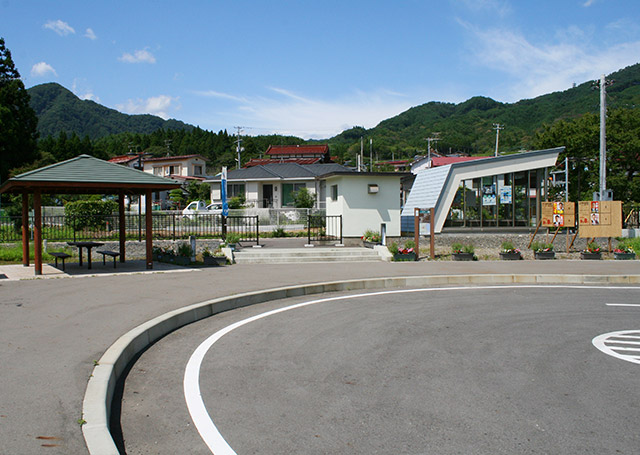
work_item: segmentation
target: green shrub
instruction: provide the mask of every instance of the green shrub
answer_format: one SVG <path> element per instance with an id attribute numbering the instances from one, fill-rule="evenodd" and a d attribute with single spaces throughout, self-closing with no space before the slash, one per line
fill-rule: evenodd
<path id="1" fill-rule="evenodd" d="M 79 231 L 88 228 L 94 228 L 101 229 L 106 226 L 106 217 L 113 214 L 118 208 L 118 204 L 113 201 L 97 201 L 83 200 L 81 201 L 70 202 L 65 205 L 65 223 L 70 226 L 76 231 Z"/>
<path id="2" fill-rule="evenodd" d="M 399 250 L 397 242 L 393 241 L 388 247 L 389 252 L 394 255 L 396 255 L 397 254 Z"/>

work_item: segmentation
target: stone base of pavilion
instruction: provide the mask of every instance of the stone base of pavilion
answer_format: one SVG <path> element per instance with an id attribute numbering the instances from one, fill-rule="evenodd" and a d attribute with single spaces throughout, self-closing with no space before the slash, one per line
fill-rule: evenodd
<path id="1" fill-rule="evenodd" d="M 145 260 L 128 260 L 124 263 L 117 262 L 117 269 L 113 269 L 113 261 L 109 260 L 104 266 L 101 261 L 92 261 L 92 270 L 87 268 L 86 259 L 81 267 L 77 262 L 67 262 L 63 271 L 61 265 L 57 268 L 50 264 L 42 264 L 42 275 L 35 276 L 34 265 L 26 267 L 20 264 L 4 265 L 0 265 L 0 282 L 7 280 L 10 281 L 28 279 L 30 280 L 37 279 L 61 278 L 95 276 L 106 276 L 147 273 L 168 273 L 195 272 L 201 270 L 197 268 L 186 267 L 165 263 L 154 262 L 151 270 L 147 269 Z"/>

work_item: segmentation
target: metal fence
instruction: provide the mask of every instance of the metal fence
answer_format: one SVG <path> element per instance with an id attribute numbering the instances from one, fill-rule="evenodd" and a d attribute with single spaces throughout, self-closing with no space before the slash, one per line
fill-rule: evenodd
<path id="1" fill-rule="evenodd" d="M 194 236 L 198 238 L 226 238 L 226 234 L 230 232 L 236 233 L 242 241 L 259 242 L 259 216 L 230 216 L 225 219 L 219 214 L 202 214 L 184 216 L 180 213 L 152 213 L 153 237 L 157 239 L 184 239 Z M 51 241 L 115 240 L 119 239 L 120 218 L 116 215 L 90 217 L 42 216 L 42 238 Z M 22 217 L 2 216 L 0 220 L 0 243 L 20 242 L 22 237 L 21 233 Z M 136 239 L 140 241 L 146 239 L 145 215 L 127 214 L 124 219 L 127 239 L 131 240 Z M 33 240 L 33 230 L 34 218 L 30 215 L 29 220 L 30 239 Z"/>
<path id="2" fill-rule="evenodd" d="M 342 244 L 342 216 L 340 215 L 335 216 L 319 215 L 313 215 L 309 214 L 307 218 L 307 235 L 309 245 L 313 242 L 335 241 Z"/>

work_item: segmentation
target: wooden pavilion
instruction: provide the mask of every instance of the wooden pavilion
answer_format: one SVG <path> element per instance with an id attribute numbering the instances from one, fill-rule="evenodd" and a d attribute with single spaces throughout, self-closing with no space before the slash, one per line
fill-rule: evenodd
<path id="1" fill-rule="evenodd" d="M 114 194 L 118 196 L 119 214 L 119 229 L 120 261 L 125 263 L 126 225 L 124 195 L 145 195 L 146 263 L 147 270 L 153 268 L 152 252 L 153 236 L 152 211 L 152 192 L 179 188 L 181 184 L 172 180 L 102 160 L 86 155 L 81 155 L 72 159 L 21 174 L 6 181 L 0 188 L 0 193 L 22 194 L 22 228 L 23 266 L 29 266 L 29 194 L 33 194 L 34 223 L 33 227 L 34 241 L 34 263 L 36 275 L 42 275 L 42 225 L 41 194 Z"/>

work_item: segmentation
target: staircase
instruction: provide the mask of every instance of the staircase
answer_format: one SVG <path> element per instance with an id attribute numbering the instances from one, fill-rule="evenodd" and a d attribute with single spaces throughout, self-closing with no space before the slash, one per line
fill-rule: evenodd
<path id="1" fill-rule="evenodd" d="M 310 248 L 245 248 L 234 252 L 235 262 L 239 264 L 262 263 L 298 263 L 321 262 L 376 262 L 382 260 L 378 253 L 372 249 L 366 248 L 338 247 L 314 247 Z"/>

